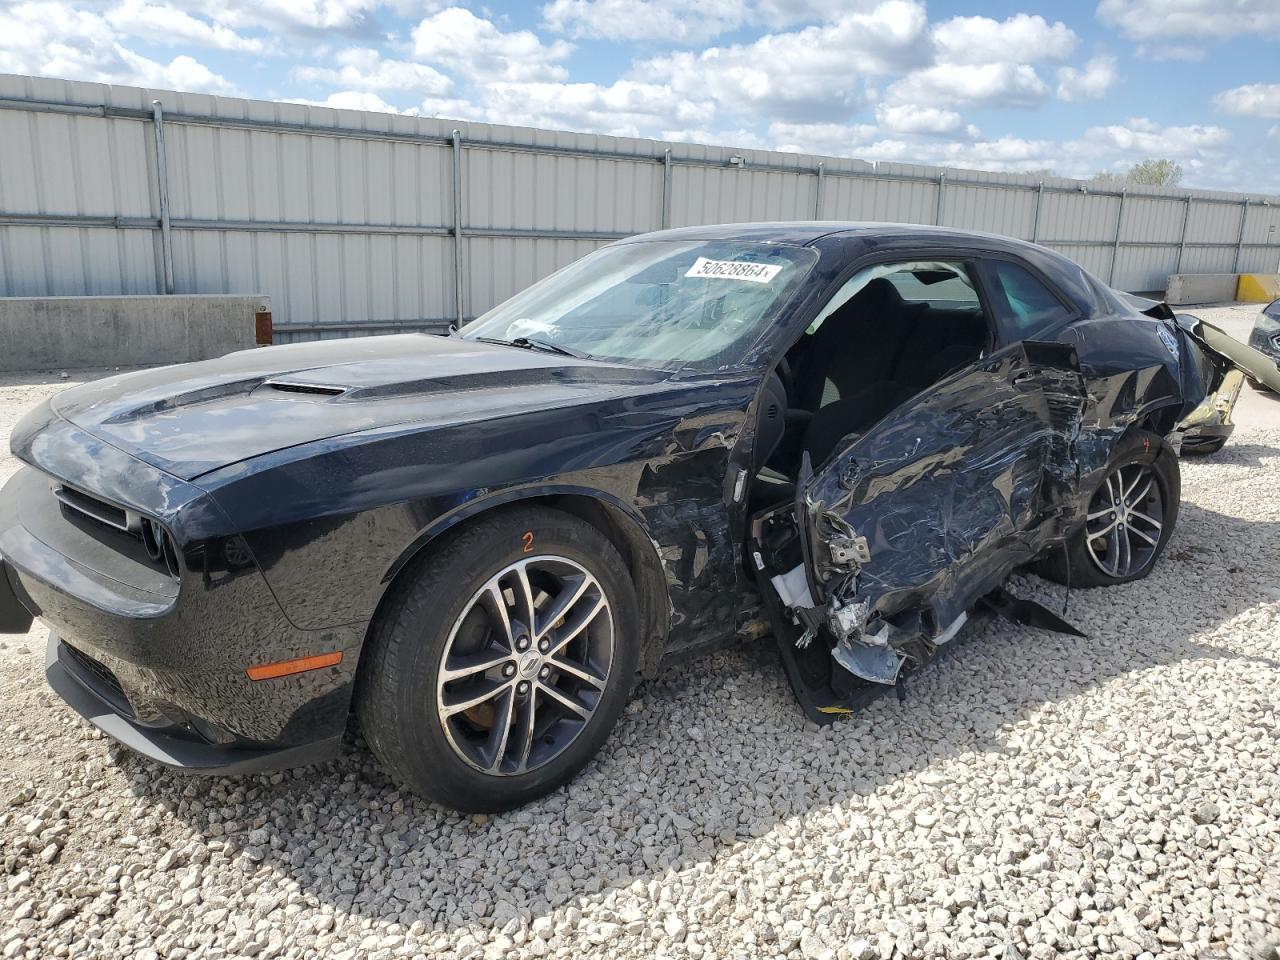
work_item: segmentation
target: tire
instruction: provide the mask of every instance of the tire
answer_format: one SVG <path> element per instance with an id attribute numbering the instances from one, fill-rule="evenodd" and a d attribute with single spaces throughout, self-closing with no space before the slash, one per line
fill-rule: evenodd
<path id="1" fill-rule="evenodd" d="M 1040 574 L 1057 582 L 1082 587 L 1113 586 L 1147 577 L 1162 553 L 1176 524 L 1180 497 L 1180 475 L 1178 459 L 1170 445 L 1157 434 L 1138 429 L 1120 440 L 1098 483 L 1089 494 L 1086 520 L 1067 537 L 1064 549 L 1057 549 L 1039 565 Z M 1113 499 L 1119 483 L 1129 492 L 1124 498 L 1126 509 L 1118 524 L 1099 538 L 1098 531 L 1117 523 L 1105 500 Z M 1159 500 L 1141 495 L 1148 477 Z"/>
<path id="2" fill-rule="evenodd" d="M 1228 440 L 1228 437 L 1219 437 L 1208 443 L 1189 445 L 1184 442 L 1182 449 L 1182 455 L 1195 457 L 1204 456 L 1209 456 L 1220 452 L 1225 446 Z"/>
<path id="3" fill-rule="evenodd" d="M 469 814 L 513 809 L 570 781 L 602 746 L 624 708 L 639 659 L 637 602 L 627 568 L 613 544 L 597 528 L 560 510 L 514 506 L 475 521 L 432 548 L 403 571 L 375 620 L 361 661 L 355 709 L 368 744 L 394 779 L 441 804 Z M 543 636 L 547 653 L 537 651 Z"/>

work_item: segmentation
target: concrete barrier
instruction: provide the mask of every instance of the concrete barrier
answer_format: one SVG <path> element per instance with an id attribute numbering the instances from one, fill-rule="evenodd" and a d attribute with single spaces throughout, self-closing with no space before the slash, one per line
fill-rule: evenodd
<path id="1" fill-rule="evenodd" d="M 270 298 L 259 295 L 170 295 L 166 296 L 128 296 L 24 298 L 0 298 L 0 371 L 31 371 L 176 363 L 213 357 L 271 340 Z"/>
<path id="2" fill-rule="evenodd" d="M 1239 274 L 1175 274 L 1168 277 L 1165 299 L 1171 305 L 1229 302 L 1235 300 Z"/>

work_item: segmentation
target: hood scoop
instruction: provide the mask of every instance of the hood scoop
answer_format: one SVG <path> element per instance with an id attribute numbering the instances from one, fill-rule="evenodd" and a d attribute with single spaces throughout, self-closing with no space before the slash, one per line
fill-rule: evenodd
<path id="1" fill-rule="evenodd" d="M 336 386 L 296 381 L 276 380 L 264 381 L 262 388 L 288 394 L 294 394 L 331 397 L 343 395 L 348 388 Z"/>

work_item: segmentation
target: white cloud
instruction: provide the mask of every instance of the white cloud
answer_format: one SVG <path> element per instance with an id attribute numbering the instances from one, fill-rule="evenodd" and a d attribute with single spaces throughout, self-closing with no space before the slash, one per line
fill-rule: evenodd
<path id="1" fill-rule="evenodd" d="M 496 83 L 486 86 L 483 110 L 487 120 L 530 126 L 586 130 L 620 136 L 640 137 L 673 123 L 692 127 L 708 124 L 715 119 L 716 111 L 711 102 L 686 100 L 675 95 L 669 86 L 620 80 L 608 86 L 591 83 Z"/>
<path id="2" fill-rule="evenodd" d="M 1043 101 L 1047 88 L 1031 65 L 1016 63 L 994 63 L 973 65 L 943 63 L 910 74 L 889 86 L 885 99 L 894 104 L 927 104 L 941 108 L 960 105 L 990 107 L 1032 107 Z"/>
<path id="3" fill-rule="evenodd" d="M 226 26 L 201 20 L 167 3 L 148 3 L 144 0 L 124 0 L 104 13 L 106 21 L 117 30 L 161 45 L 190 44 L 216 49 L 252 53 L 265 53 L 272 46 L 262 39 L 242 36 Z"/>
<path id="4" fill-rule="evenodd" d="M 298 98 L 287 100 L 286 102 L 337 109 L 344 109 L 398 114 L 402 113 L 416 115 L 419 111 L 412 109 L 403 111 L 387 102 L 375 94 L 367 91 L 348 91 L 333 92 L 325 100 L 313 100 Z"/>
<path id="5" fill-rule="evenodd" d="M 336 57 L 339 67 L 335 68 L 307 66 L 295 68 L 291 75 L 298 81 L 304 83 L 329 84 L 353 90 L 380 92 L 399 91 L 438 95 L 448 92 L 451 86 L 450 78 L 426 65 L 412 62 L 383 59 L 377 50 L 366 48 L 353 48 L 339 52 Z"/>
<path id="6" fill-rule="evenodd" d="M 175 5 L 200 13 L 232 29 L 253 28 L 283 29 L 287 31 L 349 31 L 363 26 L 379 4 L 379 0 L 173 0 Z"/>
<path id="7" fill-rule="evenodd" d="M 940 61 L 955 64 L 985 64 L 1005 62 L 1032 63 L 1043 60 L 1058 61 L 1067 59 L 1073 53 L 1078 42 L 1078 36 L 1061 21 L 1049 24 L 1042 16 L 1019 13 L 1003 21 L 981 16 L 956 17 L 938 24 L 933 30 L 933 37 L 938 46 Z"/>
<path id="8" fill-rule="evenodd" d="M 1244 35 L 1275 35 L 1280 29 L 1280 5 L 1274 0 L 1162 0 L 1099 0 L 1096 13 L 1103 22 L 1114 26 L 1130 39 L 1145 40 L 1176 36 L 1220 39 Z"/>
<path id="9" fill-rule="evenodd" d="M 578 38 L 594 37 L 617 41 L 656 40 L 678 45 L 704 43 L 724 33 L 747 27 L 757 27 L 775 31 L 794 25 L 829 22 L 849 13 L 870 11 L 883 0 L 703 0 L 694 4 L 686 0 L 551 0 L 541 8 L 543 21 L 549 29 Z"/>
<path id="10" fill-rule="evenodd" d="M 772 148 L 791 152 L 812 153 L 850 157 L 860 155 L 860 151 L 876 137 L 878 131 L 875 124 L 803 123 L 776 121 L 769 126 L 768 132 Z"/>
<path id="11" fill-rule="evenodd" d="M 238 93 L 236 86 L 190 56 L 179 54 L 166 63 L 147 58 L 121 45 L 109 22 L 100 16 L 65 3 L 32 0 L 8 6 L 0 23 L 0 72 L 41 75 L 96 82 L 123 84 L 229 95 Z"/>
<path id="12" fill-rule="evenodd" d="M 966 124 L 958 112 L 930 107 L 922 107 L 910 104 L 893 105 L 881 104 L 876 111 L 877 123 L 885 130 L 903 134 L 922 134 L 938 136 L 958 136 L 975 140 L 979 135 L 977 128 Z"/>
<path id="13" fill-rule="evenodd" d="M 1209 149 L 1221 146 L 1229 139 L 1229 133 L 1221 127 L 1210 125 L 1188 125 L 1161 127 L 1149 119 L 1134 118 L 1121 123 L 1089 128 L 1082 138 L 1085 142 L 1135 155 L 1168 157 L 1175 158 L 1200 154 Z"/>
<path id="14" fill-rule="evenodd" d="M 1107 94 L 1118 78 L 1115 58 L 1107 56 L 1100 56 L 1087 61 L 1083 68 L 1065 67 L 1059 68 L 1057 73 L 1058 81 L 1056 92 L 1057 98 L 1068 101 L 1099 99 Z"/>
<path id="15" fill-rule="evenodd" d="M 704 42 L 724 32 L 741 26 L 747 19 L 749 9 L 745 0 L 703 0 L 695 4 L 674 0 L 553 0 L 542 8 L 543 19 L 550 29 L 576 37 L 596 37 L 623 41 L 653 39 L 677 43 L 693 43 Z"/>
<path id="16" fill-rule="evenodd" d="M 699 53 L 678 52 L 634 66 L 635 79 L 664 81 L 685 98 L 711 97 L 719 102 L 721 109 L 731 113 L 786 114 L 802 120 L 820 120 L 844 115 L 869 103 L 868 77 L 896 73 L 928 61 L 929 51 L 926 10 L 918 0 L 886 0 L 867 13 L 846 14 L 833 22 L 796 31 L 766 35 L 751 43 L 707 49 Z"/>
<path id="17" fill-rule="evenodd" d="M 562 40 L 546 44 L 532 31 L 502 32 L 490 21 L 476 16 L 469 11 L 458 7 L 451 7 L 422 20 L 412 31 L 415 56 L 424 61 L 440 64 L 476 82 L 503 81 L 559 81 L 567 78 L 568 72 L 560 63 L 572 52 L 572 46 Z"/>
<path id="18" fill-rule="evenodd" d="M 1228 134 L 1222 128 L 1199 126 L 1160 126 L 1145 118 L 1135 118 L 1120 124 L 1092 128 L 1077 138 L 1058 140 L 1005 136 L 983 140 L 909 139 L 887 135 L 883 129 L 863 124 L 773 124 L 769 131 L 774 149 L 835 154 L 866 160 L 928 164 L 1008 172 L 1048 168 L 1070 177 L 1087 177 L 1101 169 L 1123 169 L 1145 156 L 1164 156 L 1182 163 L 1189 169 L 1204 171 L 1207 178 L 1222 170 Z"/>
<path id="19" fill-rule="evenodd" d="M 1174 44 L 1161 42 L 1153 44 L 1139 44 L 1135 49 L 1135 53 L 1139 58 L 1156 61 L 1170 61 L 1193 62 L 1203 61 L 1208 53 L 1203 47 L 1188 44 Z"/>
<path id="20" fill-rule="evenodd" d="M 1256 83 L 1233 88 L 1219 93 L 1214 99 L 1215 106 L 1224 112 L 1235 115 L 1274 118 L 1280 117 L 1280 84 L 1266 84 Z"/>

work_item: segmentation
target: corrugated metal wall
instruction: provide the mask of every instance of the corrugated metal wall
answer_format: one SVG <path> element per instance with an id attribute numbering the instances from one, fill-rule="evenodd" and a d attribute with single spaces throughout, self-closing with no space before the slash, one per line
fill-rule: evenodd
<path id="1" fill-rule="evenodd" d="M 271 296 L 280 340 L 342 335 L 400 325 L 430 327 L 477 314 L 608 240 L 669 225 L 780 219 L 873 220 L 932 223 L 1013 235 L 1058 249 L 1113 285 L 1130 290 L 1161 289 L 1171 272 L 1273 271 L 1280 262 L 1280 199 L 1202 191 L 1146 188 L 1095 190 L 1075 181 L 813 156 L 473 124 L 0 74 L 0 296 L 158 293 L 168 286 L 180 293 L 264 293 Z M 167 185 L 169 230 L 162 228 L 161 184 Z M 158 163 L 157 131 L 163 134 L 166 162 Z M 163 103 L 163 124 L 154 122 L 154 100 Z"/>

